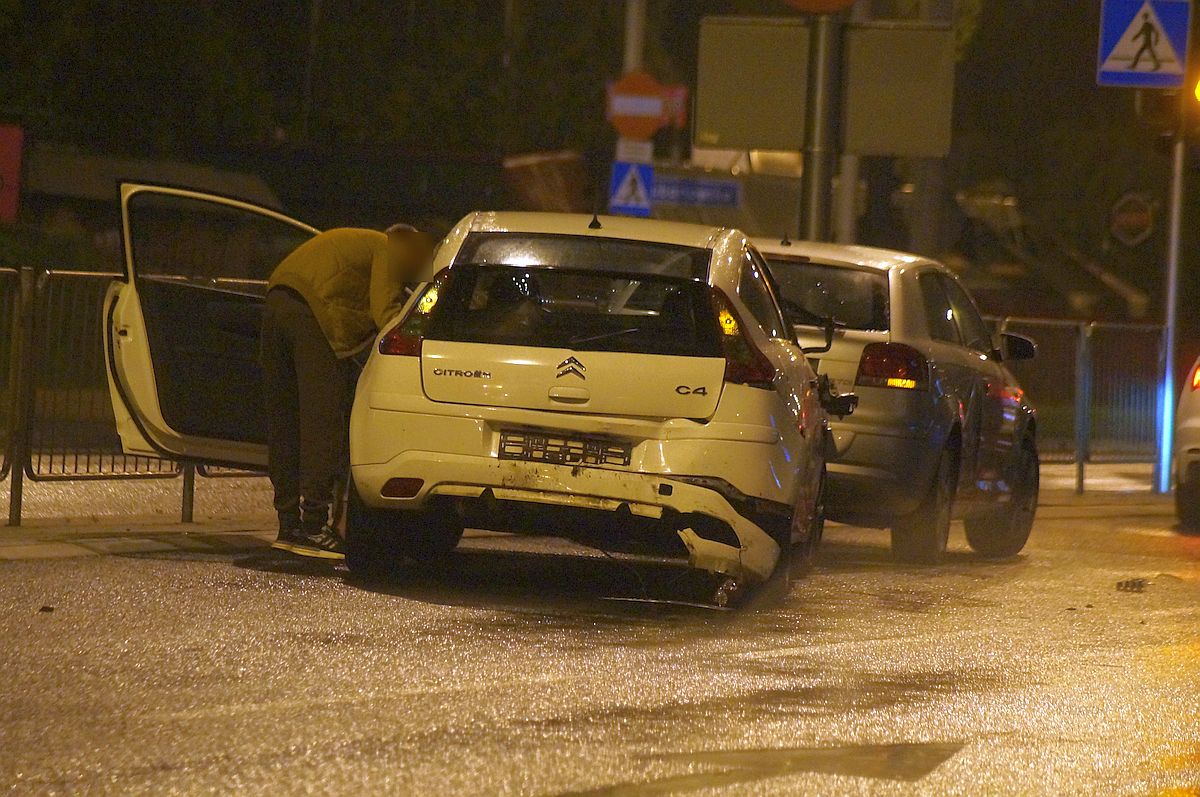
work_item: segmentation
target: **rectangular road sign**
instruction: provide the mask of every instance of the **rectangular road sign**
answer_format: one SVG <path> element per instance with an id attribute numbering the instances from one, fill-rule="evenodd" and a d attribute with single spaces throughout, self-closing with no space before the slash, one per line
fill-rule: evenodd
<path id="1" fill-rule="evenodd" d="M 650 217 L 652 197 L 654 188 L 653 167 L 649 164 L 615 161 L 613 167 L 609 198 L 609 211 L 614 214 L 641 217 Z"/>
<path id="2" fill-rule="evenodd" d="M 1191 7 L 1191 0 L 1103 0 L 1098 61 L 1098 84 L 1104 86 L 1118 86 L 1138 88 L 1177 88 L 1183 85 L 1186 70 Z"/>
<path id="3" fill-rule="evenodd" d="M 655 179 L 653 190 L 653 202 L 658 203 L 696 207 L 726 208 L 735 209 L 741 206 L 741 185 L 737 180 L 673 176 L 660 176 Z"/>

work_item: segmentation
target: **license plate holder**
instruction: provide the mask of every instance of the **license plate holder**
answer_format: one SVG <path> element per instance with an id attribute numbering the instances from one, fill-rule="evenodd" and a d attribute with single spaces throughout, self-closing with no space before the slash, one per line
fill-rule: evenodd
<path id="1" fill-rule="evenodd" d="M 632 445 L 606 438 L 513 430 L 501 430 L 498 454 L 499 459 L 562 465 L 599 466 L 626 466 L 630 465 Z"/>

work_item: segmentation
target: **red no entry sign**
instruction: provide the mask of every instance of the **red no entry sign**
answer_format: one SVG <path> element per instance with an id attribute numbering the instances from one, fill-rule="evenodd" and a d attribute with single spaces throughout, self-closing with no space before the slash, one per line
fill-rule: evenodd
<path id="1" fill-rule="evenodd" d="M 638 140 L 649 140 L 659 129 L 669 123 L 682 128 L 686 120 L 687 87 L 680 85 L 669 86 L 661 84 L 652 76 L 644 72 L 632 72 L 607 86 L 607 116 L 621 137 Z"/>

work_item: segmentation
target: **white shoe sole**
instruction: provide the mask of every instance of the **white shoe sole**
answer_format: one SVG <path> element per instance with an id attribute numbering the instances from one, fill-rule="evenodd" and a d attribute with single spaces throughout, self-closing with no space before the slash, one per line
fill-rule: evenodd
<path id="1" fill-rule="evenodd" d="M 341 560 L 345 558 L 344 553 L 326 550 L 318 548 L 299 545 L 292 545 L 287 550 L 297 555 L 312 558 L 318 558 L 336 560 Z"/>

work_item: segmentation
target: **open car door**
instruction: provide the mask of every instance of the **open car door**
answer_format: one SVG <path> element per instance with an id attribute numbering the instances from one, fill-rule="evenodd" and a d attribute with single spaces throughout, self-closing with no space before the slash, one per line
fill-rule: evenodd
<path id="1" fill-rule="evenodd" d="M 266 466 L 266 421 L 259 356 L 259 340 L 267 281 L 272 270 L 287 254 L 317 233 L 316 229 L 271 210 L 237 200 L 179 188 L 123 182 L 119 187 L 126 276 L 111 285 L 105 300 L 104 346 L 111 398 L 125 453 L 258 469 Z"/>

